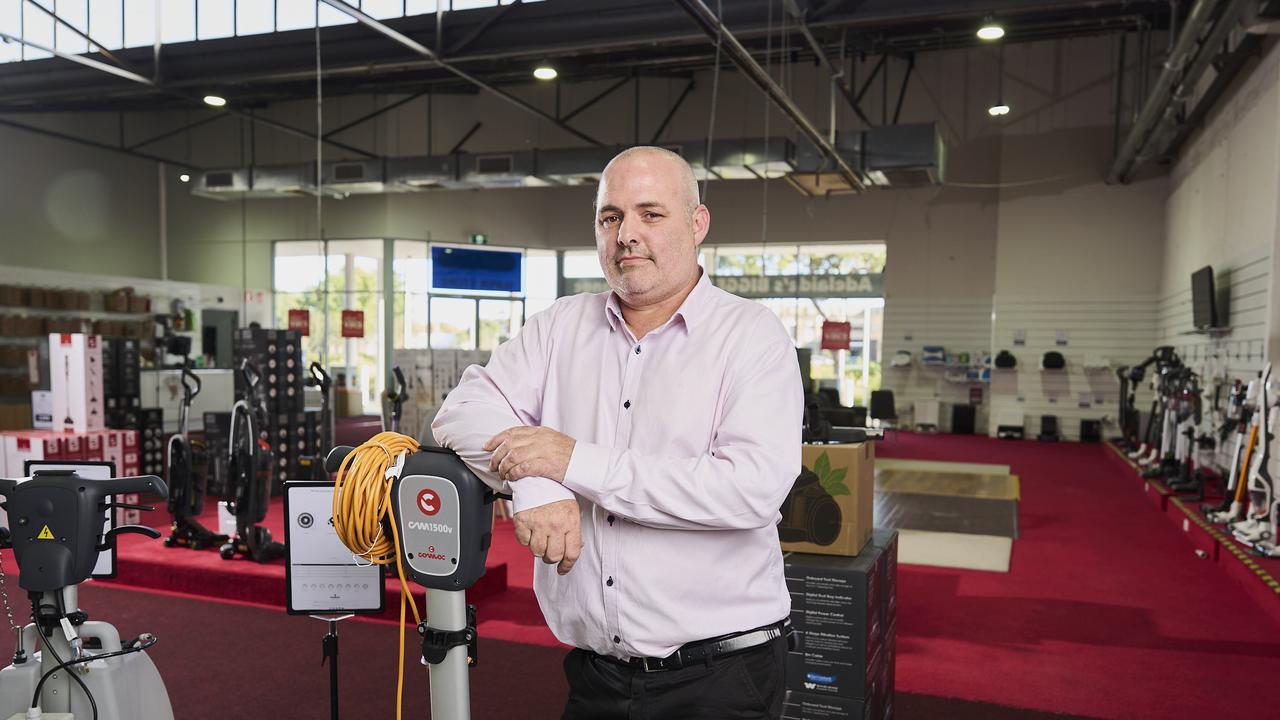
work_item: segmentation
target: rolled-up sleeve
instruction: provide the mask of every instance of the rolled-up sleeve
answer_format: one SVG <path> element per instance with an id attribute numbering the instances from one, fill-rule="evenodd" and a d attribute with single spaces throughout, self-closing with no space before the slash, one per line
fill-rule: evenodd
<path id="1" fill-rule="evenodd" d="M 503 482 L 488 468 L 491 455 L 483 446 L 494 436 L 513 426 L 539 426 L 551 339 L 551 328 L 557 307 L 553 307 L 531 317 L 518 334 L 495 349 L 487 366 L 472 365 L 465 371 L 458 385 L 444 400 L 432 426 L 433 436 L 441 445 L 456 452 L 487 485 L 500 492 L 512 493 L 515 512 L 574 497 L 573 493 L 554 480 L 540 477 L 528 477 L 512 483 Z"/>

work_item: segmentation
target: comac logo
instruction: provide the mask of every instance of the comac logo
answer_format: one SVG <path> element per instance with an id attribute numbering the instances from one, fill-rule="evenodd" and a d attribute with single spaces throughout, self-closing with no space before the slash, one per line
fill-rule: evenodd
<path id="1" fill-rule="evenodd" d="M 837 679 L 835 676 L 830 676 L 812 673 L 807 673 L 806 678 L 809 682 L 804 683 L 807 689 L 815 689 L 819 685 L 827 685 L 834 684 Z"/>
<path id="2" fill-rule="evenodd" d="M 418 521 L 408 521 L 406 524 L 408 529 L 435 532 L 446 534 L 451 534 L 455 531 L 451 525 L 443 523 Z"/>
<path id="3" fill-rule="evenodd" d="M 428 488 L 421 491 L 417 497 L 417 507 L 424 515 L 433 516 L 437 514 L 441 509 L 441 502 L 439 496 L 432 490 Z"/>

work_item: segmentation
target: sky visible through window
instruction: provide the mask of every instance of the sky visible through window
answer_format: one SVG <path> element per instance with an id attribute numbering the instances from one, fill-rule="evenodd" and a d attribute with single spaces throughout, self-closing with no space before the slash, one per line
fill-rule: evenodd
<path id="1" fill-rule="evenodd" d="M 153 46 L 157 40 L 166 44 L 314 28 L 318 9 L 320 26 L 331 26 L 356 22 L 350 16 L 314 0 L 0 0 L 0 32 L 28 42 L 0 42 L 0 63 L 52 57 L 50 50 L 79 54 L 90 52 L 89 43 L 67 24 L 84 33 L 109 50 Z M 347 0 L 372 17 L 383 20 L 436 12 L 440 3 L 445 11 L 467 10 L 511 4 L 512 0 Z M 66 24 L 57 22 L 39 7 L 55 12 Z M 526 4 L 543 0 L 522 0 Z"/>

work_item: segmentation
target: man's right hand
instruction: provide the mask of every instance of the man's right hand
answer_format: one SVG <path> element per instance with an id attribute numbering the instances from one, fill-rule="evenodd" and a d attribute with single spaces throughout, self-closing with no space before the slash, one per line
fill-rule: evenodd
<path id="1" fill-rule="evenodd" d="M 558 564 L 557 572 L 561 575 L 567 574 L 579 558 L 582 546 L 579 505 L 576 499 L 567 499 L 528 509 L 515 514 L 514 523 L 517 540 L 546 564 Z"/>

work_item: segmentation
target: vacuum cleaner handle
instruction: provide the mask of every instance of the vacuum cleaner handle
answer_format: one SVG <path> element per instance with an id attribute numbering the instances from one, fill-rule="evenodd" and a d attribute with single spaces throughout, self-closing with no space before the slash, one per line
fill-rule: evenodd
<path id="1" fill-rule="evenodd" d="M 403 402 L 406 393 L 407 385 L 400 367 L 398 365 L 393 367 L 393 372 L 396 383 L 396 389 L 391 399 L 398 404 Z"/>
<path id="2" fill-rule="evenodd" d="M 332 384 L 331 378 L 328 374 L 318 362 L 313 361 L 308 368 L 312 378 L 309 383 L 318 387 L 322 393 L 327 394 Z"/>
<path id="3" fill-rule="evenodd" d="M 246 358 L 242 360 L 240 371 L 243 377 L 247 387 L 251 394 L 259 382 L 262 374 L 256 364 Z"/>
<path id="4" fill-rule="evenodd" d="M 184 389 L 186 395 L 185 399 L 188 404 L 199 394 L 202 388 L 202 382 L 200 378 L 191 371 L 191 362 L 188 358 L 183 367 L 181 379 Z"/>

